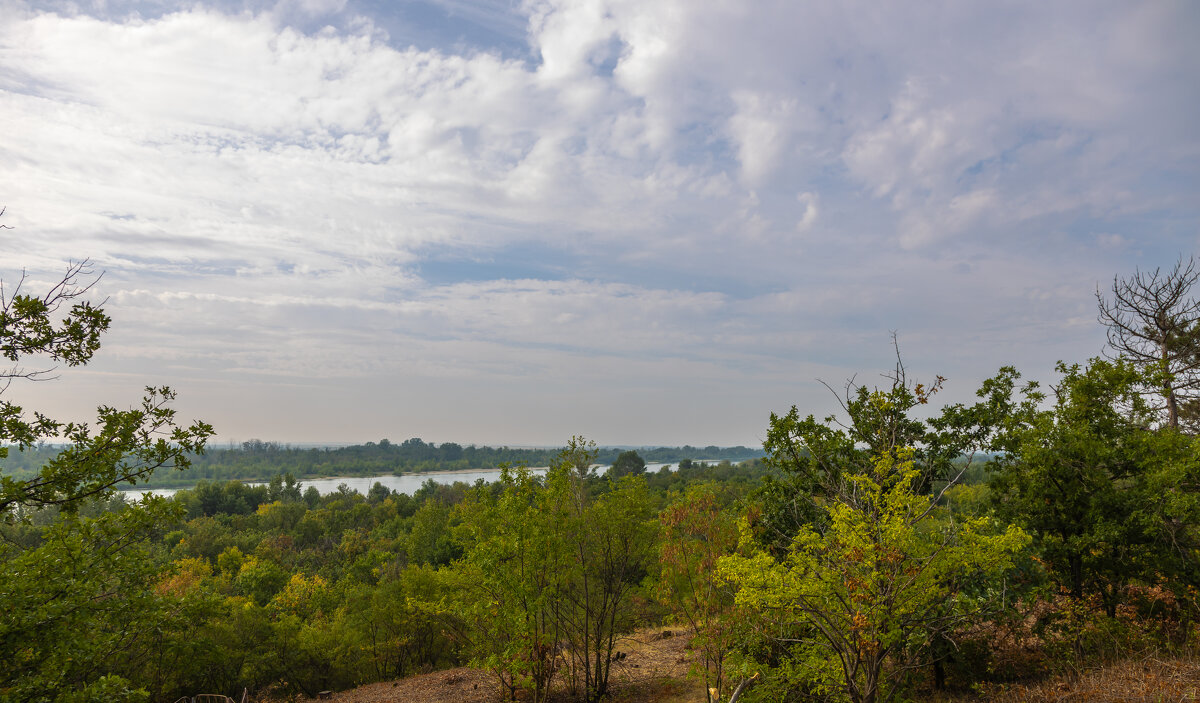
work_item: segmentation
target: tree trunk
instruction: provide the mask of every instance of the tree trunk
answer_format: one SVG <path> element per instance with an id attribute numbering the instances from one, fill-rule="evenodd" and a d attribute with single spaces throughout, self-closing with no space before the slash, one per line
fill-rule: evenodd
<path id="1" fill-rule="evenodd" d="M 1083 596 L 1083 570 L 1082 557 L 1079 555 L 1073 555 L 1069 557 L 1071 577 L 1071 595 L 1075 598 L 1080 600 Z"/>
<path id="2" fill-rule="evenodd" d="M 1169 378 L 1163 381 L 1163 391 L 1166 402 L 1168 414 L 1168 425 L 1173 429 L 1178 429 L 1179 422 L 1178 411 L 1178 405 L 1173 386 L 1172 379 Z M 1164 373 L 1169 372 L 1169 357 L 1167 345 L 1166 333 L 1164 332 L 1163 337 L 1159 344 L 1160 346 L 1160 357 L 1163 363 L 1163 367 Z"/>

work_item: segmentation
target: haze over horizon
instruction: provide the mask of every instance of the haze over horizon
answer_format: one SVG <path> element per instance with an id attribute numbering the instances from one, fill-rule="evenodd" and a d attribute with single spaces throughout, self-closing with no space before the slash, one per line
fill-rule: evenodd
<path id="1" fill-rule="evenodd" d="M 173 386 L 181 419 L 202 418 L 217 427 L 216 445 L 253 438 L 295 443 L 423 440 L 486 445 L 560 446 L 575 433 L 607 445 L 759 445 L 771 411 L 829 412 L 845 378 L 872 384 L 893 365 L 892 330 L 913 377 L 949 379 L 934 403 L 964 401 L 1003 364 L 1046 381 L 1056 360 L 1084 361 L 1104 347 L 1094 296 L 1117 276 L 1171 264 L 1200 245 L 1200 4 L 1189 2 L 925 3 L 504 0 L 205 2 L 0 2 L 0 111 L 2 163 L 0 273 L 9 289 L 25 268 L 29 292 L 46 287 L 71 259 L 89 258 L 104 276 L 95 289 L 114 322 L 93 362 L 49 383 L 12 385 L 7 396 L 63 419 L 87 420 L 97 404 L 133 405 L 146 384 Z"/>

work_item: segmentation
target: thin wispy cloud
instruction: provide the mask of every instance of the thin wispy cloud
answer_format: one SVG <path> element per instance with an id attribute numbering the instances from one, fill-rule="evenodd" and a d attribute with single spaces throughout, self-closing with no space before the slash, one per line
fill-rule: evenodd
<path id="1" fill-rule="evenodd" d="M 47 281 L 66 259 L 89 256 L 103 269 L 116 329 L 94 367 L 64 380 L 137 373 L 197 393 L 196 410 L 228 436 L 332 441 L 411 436 L 460 441 L 556 442 L 565 424 L 608 442 L 752 443 L 768 412 L 794 402 L 820 412 L 829 405 L 813 375 L 831 380 L 888 365 L 890 332 L 897 329 L 914 368 L 950 376 L 963 396 L 1003 362 L 1043 374 L 1055 358 L 1080 359 L 1100 351 L 1092 291 L 1115 273 L 1166 263 L 1200 239 L 1200 87 L 1193 43 L 1200 15 L 1191 3 L 911 4 L 446 0 L 381 8 L 358 1 L 267 4 L 8 4 L 0 38 L 0 116 L 8 225 L 0 242 L 7 280 L 22 267 Z M 268 422 L 228 409 L 249 395 L 282 414 Z M 524 430 L 495 410 L 508 400 L 530 415 Z M 296 383 L 316 384 L 309 409 L 293 410 Z M 565 386 L 580 394 L 573 413 L 535 411 L 559 406 Z M 335 433 L 326 422 L 332 413 L 357 419 Z M 700 419 L 678 409 L 689 402 L 706 406 Z"/>

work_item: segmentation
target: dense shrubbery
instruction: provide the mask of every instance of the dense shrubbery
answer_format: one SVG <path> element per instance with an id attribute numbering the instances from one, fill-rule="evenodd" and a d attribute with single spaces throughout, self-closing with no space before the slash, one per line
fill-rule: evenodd
<path id="1" fill-rule="evenodd" d="M 64 589 L 113 588 L 122 595 L 88 615 L 62 616 L 63 642 L 81 625 L 115 638 L 99 650 L 69 648 L 72 666 L 57 663 L 69 650 L 45 641 L 9 651 L 37 654 L 47 690 L 127 685 L 163 699 L 203 691 L 277 690 L 311 694 L 468 662 L 494 669 L 510 693 L 527 687 L 539 699 L 556 683 L 592 700 L 605 694 L 613 634 L 646 622 L 676 621 L 696 629 L 697 670 L 724 699 L 737 681 L 760 674 L 745 699 L 881 700 L 923 685 L 976 686 L 1032 674 L 1078 671 L 1086 662 L 1194 646 L 1198 611 L 1193 571 L 1195 449 L 1190 437 L 1138 426 L 1136 412 L 1107 415 L 1078 407 L 1083 402 L 1110 408 L 1127 396 L 1105 392 L 1110 367 L 1097 364 L 1065 373 L 1056 410 L 1015 401 L 1015 374 L 988 385 L 980 406 L 947 409 L 943 423 L 908 425 L 908 440 L 882 444 L 793 415 L 773 419 L 769 459 L 682 468 L 613 480 L 589 474 L 569 451 L 546 478 L 511 470 L 496 484 L 426 484 L 413 497 L 377 486 L 365 496 L 346 490 L 319 497 L 288 475 L 254 488 L 234 481 L 202 484 L 134 511 L 112 501 L 57 518 L 48 508 L 2 528 L 8 549 L 4 587 L 7 598 L 49 598 L 47 576 L 23 579 L 64 555 L 115 559 L 101 583 L 70 582 Z M 852 428 L 895 436 L 919 396 L 903 385 L 851 398 Z M 985 419 L 1002 430 L 972 434 L 991 448 L 1007 441 L 1006 454 L 985 454 L 992 484 L 965 484 L 970 468 L 957 457 L 942 463 L 929 449 Z M 1137 554 L 1116 572 L 1101 559 L 1078 580 L 1069 547 Z M 1072 533 L 1061 538 L 1035 520 L 1051 520 L 1070 511 Z M 1026 488 L 1011 497 L 1023 479 L 1058 486 L 1043 500 Z M 1114 520 L 1122 531 L 1137 525 L 1138 541 L 1105 542 Z M 35 625 L 8 618 L 8 641 L 17 644 Z M 907 589 L 922 597 L 897 610 L 887 599 Z M 1074 508 L 1064 480 L 1088 480 Z M 1066 462 L 1064 479 L 1049 474 L 1051 457 Z M 996 421 L 988 407 L 1026 408 Z M 1028 525 L 1038 537 L 1027 549 L 1019 526 Z M 1105 474 L 1078 474 L 1081 467 L 1104 468 Z M 1105 491 L 1119 491 L 1123 514 Z M 743 544 L 731 537 L 740 519 Z M 1047 454 L 1057 441 L 1071 448 Z M 843 674 L 848 660 L 859 678 Z"/>
<path id="2" fill-rule="evenodd" d="M 122 654 L 46 646 L 65 655 L 120 676 L 162 700 L 202 691 L 239 693 L 242 687 L 314 693 L 466 662 L 488 660 L 477 625 L 491 619 L 476 616 L 478 580 L 462 578 L 466 570 L 478 567 L 483 512 L 516 484 L 443 485 L 429 482 L 413 496 L 390 492 L 378 484 L 366 497 L 346 490 L 315 498 L 289 477 L 278 477 L 267 486 L 248 487 L 239 482 L 203 483 L 168 500 L 155 499 L 157 517 L 129 538 L 131 548 L 114 553 L 123 596 L 98 613 L 107 623 L 142 629 Z M 672 489 L 722 478 L 735 494 L 746 494 L 767 468 L 760 463 L 692 465 L 687 470 L 656 473 L 640 478 L 635 509 L 654 515 Z M 52 511 L 37 513 L 32 523 L 1 526 L 7 543 L 61 550 L 48 526 L 58 526 Z M 605 476 L 582 477 L 572 489 L 587 506 L 578 519 L 591 521 L 611 504 L 614 486 Z M 655 565 L 644 560 L 653 543 L 642 544 L 637 571 L 629 574 L 617 605 L 626 609 Z M 116 501 L 84 508 L 79 519 L 144 514 Z M 23 559 L 53 568 L 36 548 L 6 565 L 18 570 Z M 16 637 L 34 625 L 10 620 L 8 632 Z M 629 624 L 630 614 L 607 613 L 613 626 Z M 37 582 L 22 582 L 36 597 L 49 595 Z M 76 617 L 60 620 L 64 628 L 78 628 L 82 621 Z M 547 491 L 540 480 L 531 479 L 530 490 Z M 549 520 L 536 533 L 563 525 Z M 69 629 L 59 634 L 64 642 L 72 640 Z M 576 535 L 594 535 L 581 525 Z"/>
<path id="3" fill-rule="evenodd" d="M 426 484 L 413 497 L 377 486 L 364 496 L 345 489 L 320 497 L 289 475 L 254 488 L 234 481 L 203 484 L 133 511 L 115 500 L 57 518 L 50 508 L 3 527 L 5 544 L 22 546 L 6 557 L 5 593 L 10 599 L 47 597 L 48 575 L 22 580 L 63 556 L 110 558 L 111 578 L 95 585 L 74 581 L 63 588 L 115 588 L 121 594 L 82 620 L 79 613 L 61 619 L 63 641 L 80 625 L 116 638 L 99 650 L 69 648 L 72 666 L 58 663 L 69 649 L 24 643 L 50 689 L 128 685 L 157 699 L 204 691 L 276 690 L 311 694 L 468 662 L 494 670 L 510 694 L 527 687 L 538 701 L 556 684 L 592 700 L 604 696 L 615 634 L 640 624 L 676 621 L 696 630 L 697 671 L 723 699 L 738 681 L 759 675 L 744 697 L 873 701 L 932 685 L 971 687 L 1037 674 L 1079 671 L 1086 663 L 1195 646 L 1198 609 L 1193 570 L 1196 456 L 1192 437 L 1146 427 L 1120 389 L 1133 379 L 1104 362 L 1066 370 L 1051 410 L 1020 398 L 1015 373 L 988 382 L 976 407 L 950 407 L 937 419 L 911 424 L 907 414 L 928 390 L 903 383 L 850 396 L 846 429 L 793 414 L 773 418 L 767 461 L 695 465 L 614 480 L 588 471 L 589 446 L 575 441 L 546 478 L 511 469 L 496 484 Z M 994 480 L 972 485 L 953 433 L 973 436 Z M 34 625 L 9 618 L 9 637 L 27 637 Z M 1116 566 L 1101 558 L 1104 549 L 1136 557 Z M 1073 567 L 1072 547 L 1085 550 L 1084 569 Z M 1134 527 L 1139 539 L 1105 540 Z M 1072 529 L 1061 537 L 1038 520 Z M 1068 480 L 1088 481 L 1076 495 Z M 110 676 L 101 681 L 71 667 Z M 1029 547 L 1022 524 L 1037 536 Z M 48 667 L 69 676 L 51 680 Z"/>

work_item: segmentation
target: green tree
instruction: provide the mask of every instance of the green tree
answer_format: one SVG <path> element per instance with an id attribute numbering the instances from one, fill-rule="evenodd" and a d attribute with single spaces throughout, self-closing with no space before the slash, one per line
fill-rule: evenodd
<path id="1" fill-rule="evenodd" d="M 759 537 L 782 557 L 799 529 L 827 519 L 825 504 L 847 491 L 847 480 L 843 473 L 850 467 L 863 472 L 871 456 L 893 456 L 893 460 L 902 449 L 919 473 L 918 492 L 947 489 L 969 470 L 971 461 L 963 462 L 990 441 L 994 418 L 998 413 L 993 398 L 969 408 L 958 406 L 945 409 L 940 416 L 924 421 L 911 415 L 940 391 L 944 379 L 938 376 L 932 384 L 911 383 L 897 351 L 897 362 L 885 390 L 847 383 L 842 394 L 837 396 L 846 418 L 831 415 L 820 421 L 810 414 L 802 419 L 795 405 L 782 417 L 772 412 L 764 448 L 768 454 L 765 461 L 779 476 L 765 476 L 762 492 L 763 511 L 757 524 Z"/>
<path id="2" fill-rule="evenodd" d="M 249 597 L 259 606 L 264 606 L 274 598 L 284 587 L 288 583 L 289 577 L 288 572 L 275 562 L 268 559 L 261 559 L 254 557 L 250 557 L 241 564 L 236 580 L 240 590 Z"/>
<path id="3" fill-rule="evenodd" d="M 1179 575 L 1194 564 L 1197 542 L 1194 528 L 1200 521 L 1195 491 L 1200 482 L 1200 466 L 1195 439 L 1169 429 L 1149 430 L 1156 412 L 1141 392 L 1147 375 L 1130 363 L 1093 359 L 1087 366 L 1058 364 L 1061 379 L 1053 388 L 1053 406 L 1043 409 L 1034 405 L 1042 396 L 1035 386 L 1026 386 L 1018 403 L 1012 376 L 990 382 L 997 392 L 1010 395 L 1013 412 L 997 436 L 995 448 L 1001 451 L 991 467 L 997 473 L 990 484 L 997 514 L 1033 533 L 1037 550 L 1060 585 L 1077 598 L 1093 592 L 1101 597 L 1108 615 L 1113 615 L 1130 580 L 1152 581 L 1156 573 Z"/>
<path id="4" fill-rule="evenodd" d="M 693 485 L 676 497 L 659 515 L 662 535 L 659 552 L 661 569 L 657 589 L 657 596 L 696 633 L 690 646 L 700 652 L 700 669 L 710 703 L 722 695 L 724 684 L 724 659 L 734 642 L 736 619 L 732 614 L 733 590 L 719 578 L 714 576 L 719 558 L 733 553 L 738 540 L 737 516 L 732 508 L 722 507 L 715 484 Z"/>
<path id="5" fill-rule="evenodd" d="M 967 595 L 966 585 L 979 578 L 996 577 L 1011 565 L 1012 556 L 1027 545 L 1028 537 L 1014 526 L 994 535 L 994 527 L 987 518 L 952 520 L 942 515 L 931 496 L 914 493 L 921 472 L 902 450 L 896 455 L 875 455 L 870 468 L 845 471 L 846 491 L 824 506 L 828 516 L 821 532 L 811 526 L 800 529 L 782 560 L 761 548 L 748 524 L 743 528 L 742 553 L 721 560 L 720 573 L 738 584 L 737 604 L 786 627 L 798 622 L 810 628 L 812 635 L 791 648 L 790 659 L 775 670 L 787 684 L 858 703 L 893 700 L 902 690 L 912 669 L 925 664 L 932 644 L 958 625 L 978 615 L 979 605 Z"/>
<path id="6" fill-rule="evenodd" d="M 612 464 L 609 470 L 609 477 L 615 481 L 627 475 L 640 475 L 645 472 L 646 462 L 635 450 L 628 450 L 621 453 Z"/>
<path id="7" fill-rule="evenodd" d="M 22 408 L 4 399 L 0 402 L 0 459 L 7 459 L 10 446 L 24 451 L 49 438 L 64 437 L 70 446 L 48 462 L 31 478 L 20 480 L 0 474 L 0 515 L 11 521 L 18 511 L 52 504 L 70 512 L 82 501 L 102 496 L 119 484 L 134 483 L 163 467 L 187 468 L 188 454 L 200 451 L 213 428 L 202 422 L 185 428 L 175 425 L 175 412 L 167 405 L 175 396 L 169 388 L 148 388 L 140 408 L 123 411 L 103 405 L 99 410 L 96 431 L 81 423 L 63 423 L 36 412 L 29 416 Z M 24 276 L 9 295 L 0 282 L 0 353 L 15 366 L 0 374 L 5 379 L 47 380 L 55 368 L 28 369 L 21 364 L 40 361 L 77 366 L 87 363 L 99 346 L 100 337 L 111 321 L 103 311 L 84 298 L 96 280 L 87 281 L 90 271 L 87 261 L 70 265 L 62 279 L 41 296 L 23 293 Z"/>
<path id="8" fill-rule="evenodd" d="M 554 495 L 571 496 L 557 528 L 565 534 L 573 565 L 567 586 L 564 630 L 571 647 L 574 663 L 570 678 L 573 685 L 581 686 L 588 702 L 606 697 L 617 637 L 634 625 L 632 596 L 639 591 L 653 561 L 656 536 L 654 517 L 644 477 L 630 476 L 610 485 L 611 489 L 592 500 L 588 494 L 586 474 L 579 469 L 591 463 L 595 445 L 574 437 L 546 477 L 548 489 Z"/>
<path id="9" fill-rule="evenodd" d="M 162 609 L 151 587 L 159 570 L 144 536 L 169 514 L 169 507 L 160 501 L 152 508 L 127 509 L 94 518 L 64 515 L 44 530 L 38 547 L 22 550 L 0 547 L 0 601 L 5 604 L 0 626 L 0 695 L 1 701 L 51 701 L 83 694 L 104 675 L 130 680 L 150 654 L 153 643 L 150 638 Z"/>
<path id="10" fill-rule="evenodd" d="M 418 564 L 447 565 L 460 556 L 459 548 L 453 538 L 451 522 L 453 517 L 452 509 L 439 499 L 432 498 L 424 501 L 413 516 L 410 533 L 407 540 L 406 553 L 410 563 Z"/>
<path id="11" fill-rule="evenodd" d="M 948 426 L 985 415 L 984 408 L 958 408 L 927 424 L 908 417 L 909 409 L 926 402 L 937 386 L 910 385 L 900 364 L 887 390 L 848 386 L 845 406 L 849 422 L 800 420 L 794 410 L 784 417 L 772 416 L 766 444 L 772 463 L 790 473 L 794 510 L 780 506 L 786 481 L 768 487 L 763 513 L 753 512 L 743 525 L 738 554 L 721 560 L 719 572 L 738 586 L 736 603 L 759 618 L 764 645 L 751 647 L 741 656 L 742 673 L 769 672 L 767 684 L 783 690 L 797 690 L 860 703 L 891 700 L 901 693 L 912 670 L 933 661 L 933 644 L 980 611 L 978 584 L 1004 571 L 1029 538 L 1017 528 L 1002 530 L 989 519 L 953 516 L 941 502 L 965 467 L 946 478 L 943 473 L 974 438 L 951 434 Z"/>
<path id="12" fill-rule="evenodd" d="M 450 635 L 462 631 L 452 613 L 446 572 L 430 568 L 409 566 L 393 578 L 384 579 L 375 587 L 357 586 L 346 599 L 345 616 L 358 635 L 359 645 L 368 655 L 367 667 L 371 679 L 384 680 L 404 677 L 425 666 L 440 667 L 457 661 L 456 650 Z"/>
<path id="13" fill-rule="evenodd" d="M 639 590 L 655 557 L 653 512 L 644 479 L 630 476 L 593 496 L 595 445 L 580 437 L 573 437 L 542 481 L 524 469 L 503 470 L 499 492 L 481 485 L 459 509 L 464 557 L 455 567 L 462 587 L 461 612 L 470 629 L 475 661 L 496 672 L 511 694 L 525 687 L 536 700 L 545 700 L 553 680 L 565 665 L 568 688 L 592 701 L 605 697 L 617 638 L 634 624 L 633 594 Z"/>
<path id="14" fill-rule="evenodd" d="M 291 472 L 274 474 L 269 481 L 267 495 L 267 502 L 283 501 L 288 502 L 299 502 L 302 498 L 301 489 L 303 484 L 297 480 Z"/>
<path id="15" fill-rule="evenodd" d="M 376 481 L 369 490 L 367 497 L 368 501 L 372 503 L 380 503 L 386 499 L 391 495 L 392 491 L 380 482 Z"/>
<path id="16" fill-rule="evenodd" d="M 494 672 L 512 697 L 518 689 L 530 689 L 535 703 L 545 701 L 561 663 L 557 649 L 564 627 L 565 590 L 574 565 L 561 521 L 566 512 L 567 495 L 546 490 L 527 469 L 502 469 L 499 495 L 481 486 L 460 508 L 465 554 L 457 569 L 462 591 L 460 611 L 471 628 L 472 661 Z"/>
<path id="17" fill-rule="evenodd" d="M 65 438 L 69 445 L 28 478 L 17 478 L 0 466 L 0 521 L 10 526 L 30 525 L 57 510 L 61 515 L 30 545 L 0 541 L 0 600 L 6 604 L 0 623 L 0 695 L 0 700 L 84 700 L 96 696 L 133 700 L 143 695 L 127 686 L 124 677 L 145 652 L 144 617 L 153 617 L 157 600 L 151 589 L 154 571 L 149 555 L 149 534 L 178 511 L 165 501 L 154 500 L 96 517 L 84 517 L 79 510 L 91 502 L 111 496 L 116 485 L 135 482 L 164 467 L 187 468 L 190 454 L 201 451 L 213 428 L 203 422 L 180 428 L 168 403 L 175 395 L 167 388 L 149 388 L 141 406 L 127 411 L 101 406 L 95 428 L 83 423 L 61 422 L 0 399 L 0 460 L 7 459 L 10 446 L 24 452 L 47 438 Z M 27 369 L 25 363 L 81 365 L 91 360 L 110 321 L 101 308 L 85 299 L 95 280 L 86 262 L 69 265 L 65 275 L 42 296 L 23 293 L 24 275 L 10 293 L 0 286 L 0 353 L 15 365 L 2 375 L 9 379 L 46 380 L 52 368 Z"/>
<path id="18" fill-rule="evenodd" d="M 576 504 L 576 509 L 582 511 L 586 506 L 588 493 L 587 488 L 588 480 L 595 477 L 594 465 L 599 452 L 595 442 L 582 436 L 572 436 L 568 443 L 552 462 L 552 469 L 557 469 L 571 478 L 570 484 Z"/>

